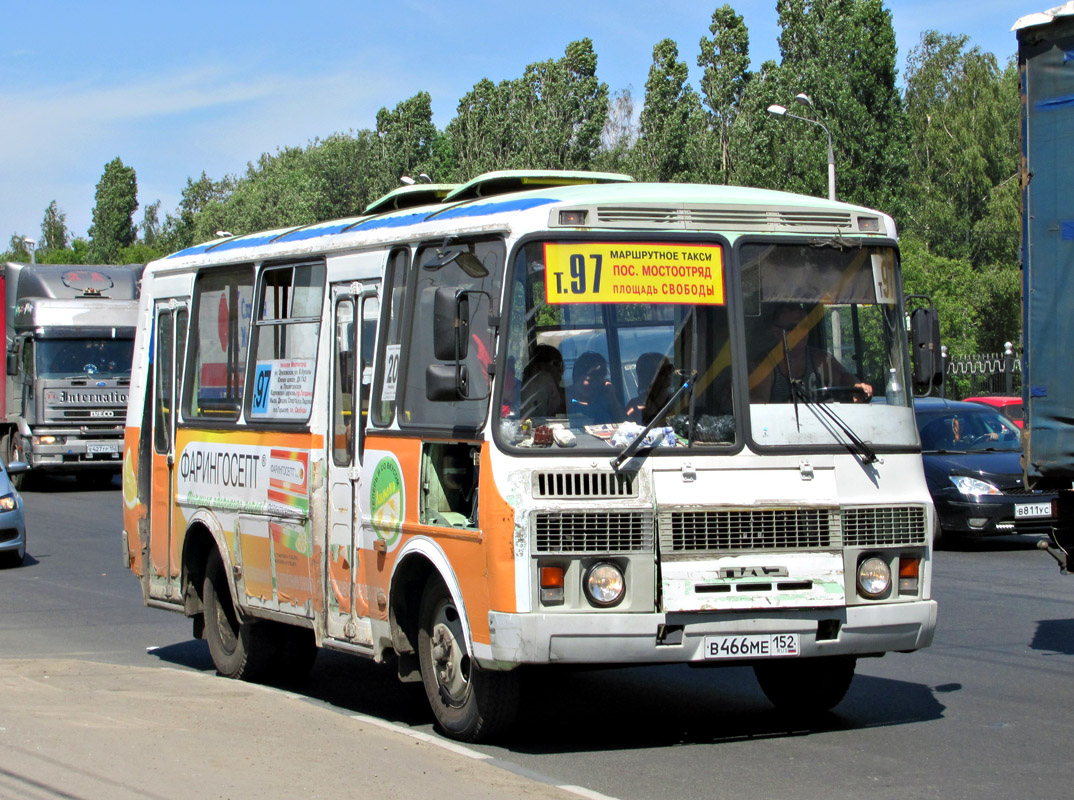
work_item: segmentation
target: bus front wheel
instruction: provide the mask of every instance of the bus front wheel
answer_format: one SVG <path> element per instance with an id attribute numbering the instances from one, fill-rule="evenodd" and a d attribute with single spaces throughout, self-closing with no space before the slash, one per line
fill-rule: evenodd
<path id="1" fill-rule="evenodd" d="M 252 629 L 254 623 L 240 620 L 233 601 L 223 561 L 215 548 L 211 553 L 207 564 L 203 588 L 204 620 L 204 636 L 207 642 L 213 662 L 218 672 L 225 677 L 250 680 L 255 677 L 258 670 L 258 641 Z"/>
<path id="2" fill-rule="evenodd" d="M 434 578 L 425 589 L 420 608 L 420 627 L 418 637 L 418 653 L 422 678 L 427 697 L 438 724 L 447 735 L 458 740 L 473 742 L 489 738 L 506 729 L 514 719 L 519 701 L 518 677 L 516 673 L 483 670 L 472 658 L 467 648 L 465 634 L 459 612 L 448 590 L 440 579 Z"/>
<path id="3" fill-rule="evenodd" d="M 765 696 L 780 710 L 795 713 L 816 713 L 828 711 L 840 703 L 849 689 L 856 667 L 856 658 L 852 656 L 829 656 L 801 659 L 775 659 L 754 664 L 754 673 Z"/>

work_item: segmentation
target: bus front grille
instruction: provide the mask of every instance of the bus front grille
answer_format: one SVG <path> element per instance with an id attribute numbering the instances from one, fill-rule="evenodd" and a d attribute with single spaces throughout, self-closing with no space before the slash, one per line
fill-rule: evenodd
<path id="1" fill-rule="evenodd" d="M 767 509 L 667 510 L 660 513 L 658 523 L 661 551 L 664 556 L 736 553 L 759 551 L 803 551 L 835 548 L 925 545 L 927 538 L 926 512 L 923 506 L 915 506 Z"/>
<path id="2" fill-rule="evenodd" d="M 534 551 L 538 553 L 614 553 L 651 552 L 653 548 L 654 525 L 652 513 L 647 511 L 587 511 L 583 512 L 539 512 L 534 514 Z"/>
<path id="3" fill-rule="evenodd" d="M 925 545 L 927 536 L 926 512 L 923 506 L 897 506 L 893 507 L 847 507 L 842 510 L 842 526 L 844 543 L 848 546 L 864 547 L 914 545 Z"/>
<path id="4" fill-rule="evenodd" d="M 533 493 L 535 497 L 542 498 L 569 499 L 603 499 L 636 497 L 638 493 L 636 482 L 632 476 L 622 473 L 587 471 L 583 472 L 557 471 L 555 472 L 536 472 L 533 477 Z"/>
<path id="5" fill-rule="evenodd" d="M 660 542 L 663 554 L 742 552 L 765 550 L 779 551 L 826 549 L 839 545 L 838 527 L 833 530 L 833 515 L 830 509 L 805 508 L 777 509 L 675 510 L 662 511 L 659 518 Z"/>

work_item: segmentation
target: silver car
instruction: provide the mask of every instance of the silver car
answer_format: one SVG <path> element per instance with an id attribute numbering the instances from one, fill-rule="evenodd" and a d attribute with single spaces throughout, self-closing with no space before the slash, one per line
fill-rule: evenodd
<path id="1" fill-rule="evenodd" d="M 29 468 L 25 462 L 12 462 L 5 467 L 0 462 L 0 567 L 14 567 L 23 564 L 26 551 L 26 532 L 23 499 L 10 480 L 10 476 L 25 473 Z"/>

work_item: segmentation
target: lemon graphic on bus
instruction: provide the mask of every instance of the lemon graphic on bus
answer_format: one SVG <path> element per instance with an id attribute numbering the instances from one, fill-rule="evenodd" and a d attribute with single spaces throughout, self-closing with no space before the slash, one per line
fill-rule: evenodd
<path id="1" fill-rule="evenodd" d="M 405 497 L 401 466 L 392 454 L 382 458 L 374 467 L 369 487 L 372 526 L 377 536 L 384 541 L 389 548 L 393 547 L 400 538 L 405 506 Z"/>
<path id="2" fill-rule="evenodd" d="M 122 477 L 122 489 L 124 502 L 127 508 L 131 509 L 135 508 L 138 503 L 137 484 L 133 461 L 133 450 L 127 449 L 123 460 Z"/>

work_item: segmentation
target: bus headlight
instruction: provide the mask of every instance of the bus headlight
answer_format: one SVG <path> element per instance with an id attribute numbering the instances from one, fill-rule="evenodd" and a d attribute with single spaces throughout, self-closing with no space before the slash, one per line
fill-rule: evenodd
<path id="1" fill-rule="evenodd" d="M 857 573 L 857 584 L 859 593 L 866 598 L 874 599 L 884 596 L 890 590 L 892 577 L 890 567 L 886 561 L 878 557 L 871 557 L 863 560 L 859 565 Z"/>
<path id="2" fill-rule="evenodd" d="M 603 608 L 615 606 L 621 601 L 625 594 L 625 578 L 620 568 L 611 562 L 600 562 L 593 565 L 587 572 L 584 579 L 584 589 L 587 599 L 592 605 Z"/>

